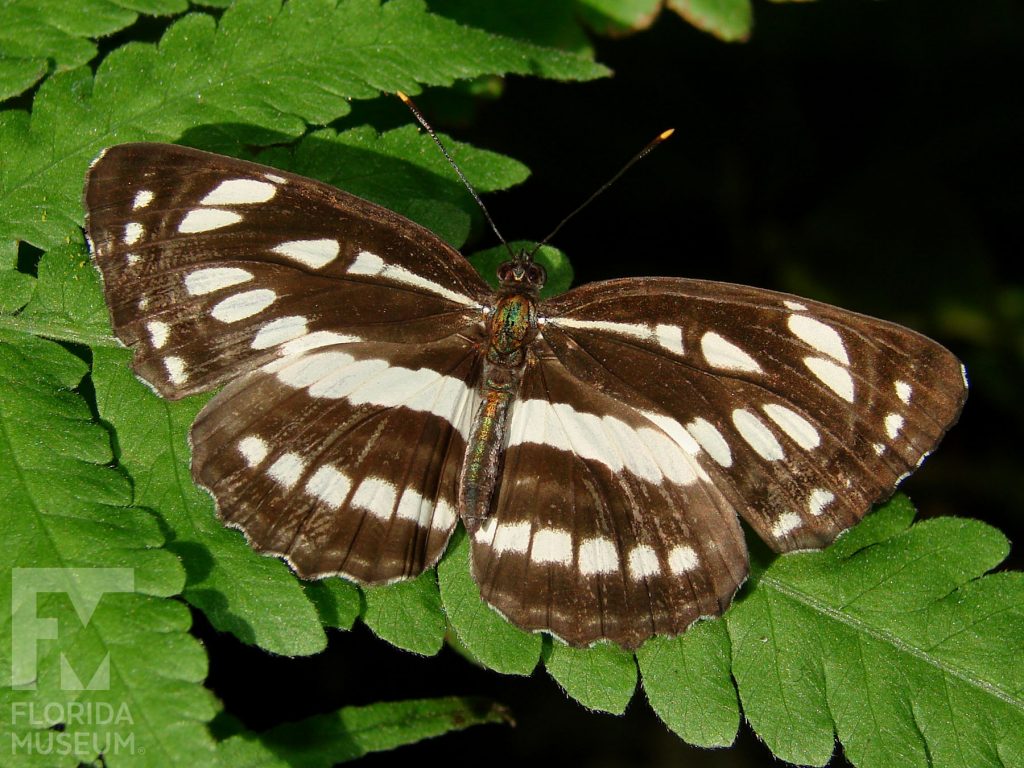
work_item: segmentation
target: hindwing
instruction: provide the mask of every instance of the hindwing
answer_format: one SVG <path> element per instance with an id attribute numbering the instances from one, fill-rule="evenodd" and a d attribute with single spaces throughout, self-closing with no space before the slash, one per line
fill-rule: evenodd
<path id="1" fill-rule="evenodd" d="M 697 618 L 721 613 L 747 575 L 747 552 L 735 510 L 703 468 L 698 444 L 670 418 L 635 409 L 580 380 L 540 344 L 537 356 L 528 367 L 510 421 L 503 475 L 492 517 L 472 533 L 473 572 L 484 598 L 520 627 L 548 630 L 574 645 L 585 645 L 606 638 L 631 649 L 653 634 L 679 635 Z"/>

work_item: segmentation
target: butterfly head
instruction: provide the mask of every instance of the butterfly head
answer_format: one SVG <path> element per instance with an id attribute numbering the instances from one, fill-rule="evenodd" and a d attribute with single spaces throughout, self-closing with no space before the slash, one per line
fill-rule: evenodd
<path id="1" fill-rule="evenodd" d="M 542 265 L 533 261 L 526 252 L 520 251 L 511 259 L 502 263 L 498 268 L 497 275 L 503 293 L 526 293 L 536 296 L 543 287 L 547 278 L 546 271 Z"/>

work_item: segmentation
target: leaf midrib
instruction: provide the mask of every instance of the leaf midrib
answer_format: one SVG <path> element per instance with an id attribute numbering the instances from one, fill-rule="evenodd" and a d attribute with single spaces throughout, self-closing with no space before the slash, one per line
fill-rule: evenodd
<path id="1" fill-rule="evenodd" d="M 823 616 L 849 628 L 862 635 L 866 635 L 891 646 L 899 652 L 915 657 L 946 675 L 954 677 L 979 690 L 990 695 L 1019 710 L 1024 710 L 1024 700 L 1015 697 L 985 680 L 973 676 L 967 671 L 942 660 L 887 630 L 878 627 L 857 616 L 837 609 L 810 594 L 774 577 L 762 576 L 759 583 L 802 605 L 811 609 Z"/>

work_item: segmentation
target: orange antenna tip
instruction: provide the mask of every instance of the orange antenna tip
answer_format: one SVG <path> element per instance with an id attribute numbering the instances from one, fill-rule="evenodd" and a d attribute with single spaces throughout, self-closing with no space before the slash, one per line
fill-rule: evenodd
<path id="1" fill-rule="evenodd" d="M 400 100 L 407 104 L 410 103 L 410 99 L 405 93 L 400 90 L 396 90 L 396 94 Z"/>
<path id="2" fill-rule="evenodd" d="M 616 174 L 599 188 L 579 206 L 561 221 L 529 254 L 530 259 L 537 253 L 539 249 L 554 237 L 565 224 L 611 186 L 637 162 L 643 158 L 673 134 L 675 129 L 671 128 L 664 131 L 651 141 L 639 152 L 630 159 Z"/>

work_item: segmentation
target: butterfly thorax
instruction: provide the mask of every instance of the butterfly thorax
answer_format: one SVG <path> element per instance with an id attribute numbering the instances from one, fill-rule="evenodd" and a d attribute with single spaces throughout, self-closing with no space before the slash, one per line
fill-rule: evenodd
<path id="1" fill-rule="evenodd" d="M 490 315 L 487 352 L 485 357 L 489 363 L 505 368 L 521 368 L 525 360 L 526 350 L 529 344 L 537 335 L 537 302 L 533 297 L 520 293 L 500 296 Z"/>
<path id="2" fill-rule="evenodd" d="M 489 514 L 498 483 L 505 442 L 505 429 L 511 406 L 515 399 L 526 363 L 529 346 L 538 334 L 537 296 L 546 276 L 543 268 L 521 255 L 499 267 L 498 276 L 501 283 L 496 302 L 489 312 L 487 343 L 480 379 L 479 391 L 481 400 L 473 422 L 467 445 L 459 491 L 459 509 L 465 524 L 471 529 L 480 524 Z"/>

